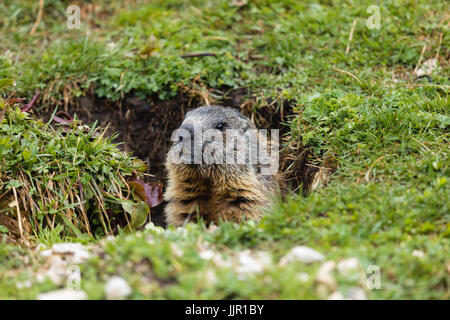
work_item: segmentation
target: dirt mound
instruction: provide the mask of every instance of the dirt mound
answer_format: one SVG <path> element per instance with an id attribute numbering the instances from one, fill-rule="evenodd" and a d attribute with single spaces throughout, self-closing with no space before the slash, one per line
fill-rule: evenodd
<path id="1" fill-rule="evenodd" d="M 249 91 L 244 88 L 235 90 L 231 90 L 219 101 L 197 94 L 181 92 L 176 96 L 168 100 L 163 101 L 155 97 L 144 100 L 133 94 L 127 95 L 122 101 L 115 103 L 91 94 L 78 98 L 64 110 L 71 115 L 75 115 L 86 124 L 91 124 L 97 121 L 100 126 L 107 128 L 107 133 L 111 135 L 116 134 L 114 142 L 120 143 L 119 148 L 132 154 L 148 164 L 148 180 L 162 182 L 164 186 L 166 173 L 164 165 L 165 157 L 170 147 L 172 132 L 180 126 L 186 112 L 201 105 L 212 104 L 217 104 L 236 108 L 253 120 L 258 128 L 275 129 L 280 129 L 280 138 L 285 138 L 289 132 L 289 126 L 283 125 L 295 116 L 292 105 L 287 101 L 282 104 L 269 102 L 266 106 L 256 108 Z M 307 160 L 310 154 L 308 150 L 304 149 L 300 141 L 295 141 L 281 155 L 280 162 L 281 170 L 286 171 L 286 178 L 292 190 L 296 190 L 303 184 L 304 195 L 309 190 L 315 174 L 319 169 L 308 165 Z M 163 204 L 152 209 L 152 221 L 157 225 L 164 226 Z M 40 111 L 40 116 L 47 120 L 52 115 L 53 110 Z"/>

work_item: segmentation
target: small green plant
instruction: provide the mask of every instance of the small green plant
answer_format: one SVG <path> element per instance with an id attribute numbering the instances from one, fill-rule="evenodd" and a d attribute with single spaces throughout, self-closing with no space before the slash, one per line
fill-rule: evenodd
<path id="1" fill-rule="evenodd" d="M 8 230 L 21 238 L 32 235 L 47 243 L 52 243 L 58 237 L 76 236 L 81 240 L 111 234 L 118 218 L 128 212 L 132 222 L 136 220 L 137 212 L 132 208 L 144 206 L 146 215 L 140 217 L 139 227 L 149 214 L 149 207 L 144 201 L 132 199 L 133 193 L 127 182 L 132 175 L 136 175 L 141 168 L 141 162 L 118 150 L 112 142 L 113 137 L 105 138 L 99 127 L 88 128 L 81 126 L 76 119 L 57 128 L 29 116 L 14 104 L 8 105 L 7 100 L 1 100 L 0 137 L 0 210 L 5 221 L 13 224 L 15 230 Z M 127 204 L 126 211 L 122 206 Z"/>

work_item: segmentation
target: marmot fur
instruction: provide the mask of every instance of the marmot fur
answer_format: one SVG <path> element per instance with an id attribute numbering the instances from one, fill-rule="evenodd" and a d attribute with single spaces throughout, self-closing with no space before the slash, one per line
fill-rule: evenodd
<path id="1" fill-rule="evenodd" d="M 261 175 L 261 164 L 258 160 L 253 162 L 249 161 L 250 147 L 256 142 L 248 137 L 247 133 L 252 132 L 256 134 L 256 139 L 261 142 L 261 136 L 256 133 L 256 127 L 250 120 L 235 109 L 218 106 L 204 106 L 187 113 L 184 121 L 172 137 L 173 144 L 167 155 L 166 166 L 168 173 L 168 185 L 164 195 L 167 205 L 165 209 L 166 220 L 169 225 L 181 226 L 190 221 L 196 222 L 201 217 L 207 224 L 221 220 L 239 222 L 245 219 L 259 220 L 267 210 L 271 208 L 272 201 L 285 190 L 285 186 L 278 171 L 271 175 Z M 221 146 L 226 144 L 227 136 L 232 130 L 228 129 L 236 129 L 241 138 L 245 136 L 245 144 L 233 143 L 232 150 L 234 159 L 236 164 L 230 164 L 226 161 L 217 161 L 226 159 L 221 152 L 217 152 Z M 237 162 L 236 148 L 243 148 L 247 150 L 245 162 Z M 216 136 L 213 140 L 205 138 L 206 131 Z M 200 154 L 205 158 L 199 163 L 194 162 Z M 203 140 L 195 140 L 194 133 L 202 135 Z M 193 150 L 186 150 L 186 144 L 191 146 Z M 205 154 L 207 148 L 214 151 Z M 185 161 L 181 160 L 185 154 Z M 189 135 L 183 136 L 183 132 Z"/>

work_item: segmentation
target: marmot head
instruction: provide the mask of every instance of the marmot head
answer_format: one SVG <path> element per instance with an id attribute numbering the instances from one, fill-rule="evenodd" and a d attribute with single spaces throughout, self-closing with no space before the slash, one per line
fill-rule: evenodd
<path id="1" fill-rule="evenodd" d="M 174 169 L 189 170 L 194 170 L 203 175 L 211 174 L 212 170 L 219 168 L 223 172 L 225 170 L 242 170 L 248 162 L 248 154 L 249 146 L 257 143 L 251 137 L 250 132 L 254 132 L 256 128 L 250 119 L 241 114 L 238 110 L 232 108 L 219 106 L 203 106 L 188 112 L 180 127 L 172 133 L 172 146 L 167 156 L 167 165 Z"/>

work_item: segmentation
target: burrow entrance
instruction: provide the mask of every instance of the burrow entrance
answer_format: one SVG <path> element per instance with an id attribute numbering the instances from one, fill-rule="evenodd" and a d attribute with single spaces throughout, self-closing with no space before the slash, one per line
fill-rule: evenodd
<path id="1" fill-rule="evenodd" d="M 112 102 L 106 99 L 96 97 L 90 89 L 86 96 L 78 98 L 66 106 L 64 111 L 71 115 L 75 115 L 86 124 L 92 124 L 97 121 L 100 126 L 107 129 L 107 135 L 117 134 L 114 143 L 119 143 L 119 149 L 129 152 L 145 162 L 148 168 L 146 181 L 159 181 L 166 185 L 165 157 L 171 145 L 171 133 L 178 128 L 188 111 L 199 106 L 208 104 L 204 96 L 181 93 L 170 99 L 163 101 L 155 97 L 144 100 L 133 94 L 128 94 L 121 102 Z M 275 129 L 280 129 L 280 138 L 286 138 L 290 128 L 285 124 L 295 116 L 292 104 L 286 100 L 282 105 L 274 103 L 262 108 L 253 108 L 251 96 L 247 89 L 230 90 L 225 98 L 210 104 L 222 105 L 239 109 L 244 114 L 253 120 L 258 128 Z M 305 195 L 313 182 L 315 174 L 320 170 L 316 167 L 308 165 L 309 150 L 302 147 L 301 140 L 295 142 L 280 155 L 280 170 L 286 173 L 286 179 L 291 190 L 296 191 L 301 185 Z M 152 209 L 152 222 L 160 226 L 165 226 L 163 211 L 165 203 Z M 46 120 L 50 117 L 54 110 L 42 110 L 37 114 Z"/>

